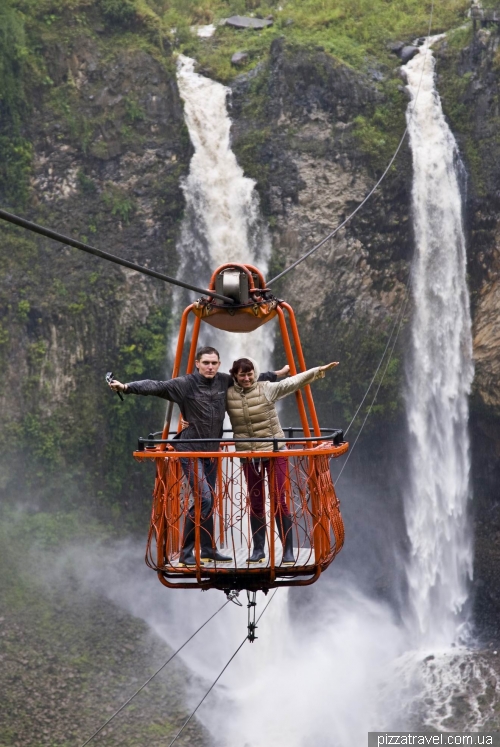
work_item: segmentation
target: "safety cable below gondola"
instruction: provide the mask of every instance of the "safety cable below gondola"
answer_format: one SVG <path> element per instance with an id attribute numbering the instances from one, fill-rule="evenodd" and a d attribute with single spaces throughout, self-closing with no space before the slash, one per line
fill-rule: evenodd
<path id="1" fill-rule="evenodd" d="M 139 693 L 166 667 L 189 642 L 215 617 L 232 601 L 233 601 L 228 594 L 228 600 L 201 625 L 153 674 L 147 680 L 144 684 L 135 691 L 133 695 L 126 700 L 107 720 L 107 721 L 98 728 L 80 747 L 86 747 L 120 712 L 124 710 Z"/>
<path id="2" fill-rule="evenodd" d="M 243 640 L 221 671 L 190 715 L 168 746 L 168 747 L 172 747 L 208 696 L 219 680 L 225 671 L 241 649 L 247 640 L 253 641 L 249 633 Z M 254 624 L 254 630 L 275 596 L 278 590 L 276 588 L 266 605 Z"/>

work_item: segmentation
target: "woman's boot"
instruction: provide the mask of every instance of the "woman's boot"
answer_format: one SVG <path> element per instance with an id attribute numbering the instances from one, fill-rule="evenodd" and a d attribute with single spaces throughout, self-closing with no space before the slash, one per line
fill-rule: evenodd
<path id="1" fill-rule="evenodd" d="M 266 522 L 265 515 L 264 518 L 250 514 L 250 521 L 253 539 L 253 552 L 247 560 L 248 563 L 252 563 L 263 562 L 265 558 Z"/>
<path id="2" fill-rule="evenodd" d="M 293 552 L 293 526 L 292 521 L 289 515 L 282 513 L 276 514 L 276 522 L 283 548 L 282 565 L 291 565 L 295 564 L 295 560 Z"/>

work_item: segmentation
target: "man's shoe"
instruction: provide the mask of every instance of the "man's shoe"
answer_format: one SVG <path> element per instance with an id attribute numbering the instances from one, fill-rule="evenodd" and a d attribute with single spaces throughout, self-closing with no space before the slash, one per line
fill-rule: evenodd
<path id="1" fill-rule="evenodd" d="M 200 555 L 202 560 L 206 562 L 214 562 L 212 561 L 221 562 L 232 562 L 233 558 L 230 556 L 226 556 L 220 553 L 217 549 L 211 548 L 207 549 L 202 549 Z"/>
<path id="2" fill-rule="evenodd" d="M 179 560 L 179 567 L 191 567 L 197 565 L 195 556 L 192 552 L 191 553 L 181 554 Z M 201 559 L 200 561 L 200 565 L 204 565 Z"/>

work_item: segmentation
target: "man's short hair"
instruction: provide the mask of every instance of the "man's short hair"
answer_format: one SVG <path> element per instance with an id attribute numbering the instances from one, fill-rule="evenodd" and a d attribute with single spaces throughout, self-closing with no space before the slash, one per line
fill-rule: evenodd
<path id="1" fill-rule="evenodd" d="M 220 355 L 218 351 L 213 347 L 209 346 L 206 346 L 201 348 L 197 351 L 195 360 L 200 361 L 203 355 L 207 354 L 208 355 L 213 355 L 213 354 L 217 355 L 217 356 L 220 361 Z"/>

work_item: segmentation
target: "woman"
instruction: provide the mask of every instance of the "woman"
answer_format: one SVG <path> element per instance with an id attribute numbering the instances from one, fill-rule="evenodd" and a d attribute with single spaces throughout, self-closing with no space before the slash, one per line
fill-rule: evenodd
<path id="1" fill-rule="evenodd" d="M 255 361 L 249 358 L 241 358 L 234 362 L 230 373 L 234 379 L 234 386 L 227 390 L 227 407 L 238 451 L 263 451 L 263 458 L 243 460 L 243 468 L 248 485 L 251 506 L 250 519 L 254 545 L 253 552 L 248 559 L 249 563 L 262 562 L 265 557 L 265 543 L 266 531 L 264 477 L 267 470 L 269 484 L 274 494 L 276 523 L 283 548 L 282 565 L 294 565 L 292 523 L 285 495 L 285 486 L 287 471 L 287 457 L 265 458 L 265 452 L 274 450 L 272 442 L 244 442 L 243 438 L 285 438 L 275 406 L 275 402 L 317 379 L 324 377 L 326 371 L 339 364 L 335 362 L 300 373 L 278 382 L 258 382 L 259 369 Z M 286 449 L 285 443 L 280 443 L 280 450 Z"/>

